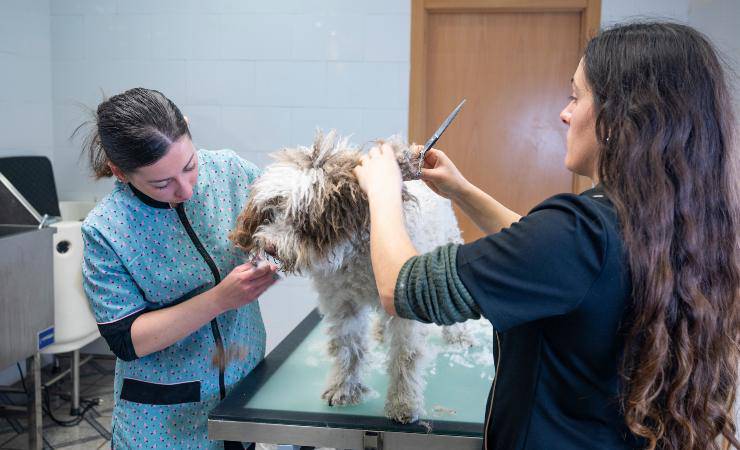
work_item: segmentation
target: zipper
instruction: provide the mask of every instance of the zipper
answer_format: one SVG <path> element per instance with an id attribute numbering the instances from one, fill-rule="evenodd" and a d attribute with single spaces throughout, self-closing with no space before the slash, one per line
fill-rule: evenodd
<path id="1" fill-rule="evenodd" d="M 208 266 L 211 271 L 214 278 L 214 286 L 220 283 L 221 277 L 218 268 L 212 258 L 208 253 L 195 232 L 190 223 L 185 212 L 183 203 L 179 203 L 175 208 L 177 214 L 189 237 L 201 256 Z M 212 334 L 214 338 L 219 354 L 225 354 L 223 341 L 218 324 L 217 318 L 214 317 L 210 322 Z M 219 383 L 220 399 L 224 399 L 226 393 L 225 386 L 225 365 L 219 364 Z"/>
<path id="2" fill-rule="evenodd" d="M 501 352 L 501 347 L 498 332 L 494 330 L 495 338 L 496 336 L 497 352 L 498 357 L 494 367 L 494 377 L 490 402 L 488 412 L 484 429 L 484 449 L 488 450 L 488 443 L 487 439 L 492 413 L 495 398 L 496 384 L 500 368 Z"/>

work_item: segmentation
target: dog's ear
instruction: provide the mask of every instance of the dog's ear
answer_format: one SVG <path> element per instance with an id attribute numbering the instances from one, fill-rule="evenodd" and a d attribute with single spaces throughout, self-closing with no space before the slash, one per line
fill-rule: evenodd
<path id="1" fill-rule="evenodd" d="M 261 220 L 258 216 L 257 210 L 252 200 L 250 194 L 250 199 L 247 204 L 238 217 L 237 220 L 235 229 L 229 234 L 229 239 L 234 243 L 236 247 L 248 252 L 253 249 L 254 243 L 252 237 Z"/>
<path id="2" fill-rule="evenodd" d="M 253 237 L 259 226 L 273 220 L 274 208 L 274 203 L 264 203 L 260 204 L 255 201 L 254 194 L 250 194 L 247 203 L 237 219 L 236 226 L 234 230 L 230 233 L 229 238 L 237 247 L 249 252 L 253 250 L 255 245 Z"/>
<path id="3" fill-rule="evenodd" d="M 326 208 L 325 216 L 327 220 L 338 233 L 340 239 L 355 238 L 361 238 L 369 227 L 369 205 L 366 196 L 350 169 L 335 177 L 332 184 L 333 190 L 330 195 Z"/>

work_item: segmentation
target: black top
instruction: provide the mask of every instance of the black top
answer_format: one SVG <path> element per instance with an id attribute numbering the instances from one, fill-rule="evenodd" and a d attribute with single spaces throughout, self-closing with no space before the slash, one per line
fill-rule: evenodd
<path id="1" fill-rule="evenodd" d="M 488 449 L 627 449 L 641 446 L 627 430 L 618 402 L 618 370 L 623 347 L 623 338 L 620 328 L 630 298 L 631 284 L 615 209 L 601 189 L 596 188 L 579 195 L 557 195 L 540 204 L 518 222 L 503 231 L 459 247 L 457 253 L 457 273 L 482 313 L 494 325 L 499 342 L 494 342 L 497 365 L 497 372 L 486 414 Z"/>

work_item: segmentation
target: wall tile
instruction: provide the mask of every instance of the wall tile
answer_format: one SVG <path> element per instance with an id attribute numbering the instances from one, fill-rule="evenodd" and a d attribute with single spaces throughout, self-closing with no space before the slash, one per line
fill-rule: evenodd
<path id="1" fill-rule="evenodd" d="M 291 110 L 291 127 L 292 131 L 289 142 L 285 145 L 295 146 L 299 145 L 306 146 L 310 146 L 315 136 L 317 129 L 321 129 L 325 134 L 334 128 L 342 136 L 350 137 L 350 142 L 360 145 L 356 138 L 361 131 L 362 127 L 362 109 L 316 108 L 295 108 Z"/>
<path id="2" fill-rule="evenodd" d="M 237 151 L 250 152 L 270 152 L 278 149 L 285 145 L 290 136 L 290 110 L 286 108 L 262 107 L 222 107 L 222 121 L 225 145 Z"/>
<path id="3" fill-rule="evenodd" d="M 221 116 L 221 107 L 214 105 L 194 105 L 184 104 L 178 106 L 183 114 L 189 118 L 189 126 L 194 144 L 199 148 L 215 150 L 229 147 L 223 132 Z"/>
<path id="4" fill-rule="evenodd" d="M 43 16 L 49 14 L 50 3 L 49 0 L 3 0 L 0 5 L 1 11 L 5 14 L 30 14 Z"/>
<path id="5" fill-rule="evenodd" d="M 373 36 L 365 41 L 365 61 L 410 61 L 410 15 L 369 15 L 365 17 L 365 36 Z"/>
<path id="6" fill-rule="evenodd" d="M 108 15 L 86 16 L 85 21 L 87 48 L 87 58 L 92 59 L 104 60 L 129 59 L 149 59 L 152 54 L 152 38 L 153 20 L 151 15 L 141 14 L 134 15 L 129 14 L 125 15 Z"/>
<path id="7" fill-rule="evenodd" d="M 23 58 L 48 58 L 50 50 L 50 17 L 47 10 L 47 14 L 20 14 L 16 13 L 4 14 L 0 14 L 0 52 L 13 54 Z"/>
<path id="8" fill-rule="evenodd" d="M 193 15 L 184 13 L 160 14 L 152 15 L 150 19 L 151 31 L 151 51 L 150 55 L 152 59 L 165 60 L 179 59 L 182 60 L 190 58 L 193 52 L 192 47 L 193 33 L 190 28 L 193 20 Z"/>
<path id="9" fill-rule="evenodd" d="M 51 105 L 47 102 L 41 103 L 24 103 L 0 104 L 0 148 L 7 150 L 18 150 L 22 155 L 25 150 L 50 150 L 52 146 L 52 116 Z"/>
<path id="10" fill-rule="evenodd" d="M 117 14 L 174 14 L 188 12 L 193 6 L 193 2 L 178 0 L 117 0 L 116 4 Z"/>
<path id="11" fill-rule="evenodd" d="M 325 104 L 327 84 L 326 63 L 322 62 L 299 62 L 282 61 L 278 62 L 257 62 L 256 69 L 256 102 L 260 105 L 293 106 L 321 106 Z"/>
<path id="12" fill-rule="evenodd" d="M 341 14 L 339 15 L 327 15 L 326 26 L 329 36 L 329 45 L 326 56 L 329 61 L 363 61 L 365 54 L 366 41 L 376 38 L 360 30 L 364 30 L 364 20 L 363 16 L 356 14 Z"/>
<path id="13" fill-rule="evenodd" d="M 255 62 L 251 61 L 188 61 L 188 96 L 187 102 L 191 104 L 248 105 L 255 103 Z"/>
<path id="14" fill-rule="evenodd" d="M 85 26 L 85 20 L 83 15 L 60 15 L 56 16 L 51 16 L 51 35 L 55 37 L 51 41 L 51 55 L 53 60 L 81 60 L 85 59 L 85 45 L 86 41 Z"/>
<path id="15" fill-rule="evenodd" d="M 401 13 L 402 14 L 410 14 L 411 10 L 411 0 L 367 0 L 367 12 L 372 14 L 376 13 L 387 14 Z"/>
<path id="16" fill-rule="evenodd" d="M 327 57 L 329 42 L 329 35 L 330 31 L 327 25 L 327 19 L 325 15 L 293 15 L 292 36 L 292 51 L 291 55 L 292 59 L 301 60 L 323 60 Z"/>
<path id="17" fill-rule="evenodd" d="M 226 15 L 221 17 L 222 32 L 221 36 L 220 55 L 225 59 L 280 60 L 290 58 L 292 33 L 291 31 L 292 21 L 291 17 L 286 15 L 272 15 L 238 14 L 236 15 Z"/>
<path id="18" fill-rule="evenodd" d="M 357 137 L 367 141 L 385 138 L 395 135 L 401 135 L 405 140 L 408 133 L 407 109 L 364 109 L 362 112 L 362 123 L 361 127 L 362 133 Z"/>
<path id="19" fill-rule="evenodd" d="M 407 104 L 408 98 L 402 98 L 401 73 L 404 69 L 403 65 L 396 63 L 361 63 L 329 62 L 328 67 L 328 102 L 329 106 L 348 107 L 368 107 L 401 108 Z"/>
<path id="20" fill-rule="evenodd" d="M 93 15 L 100 14 L 114 14 L 116 11 L 116 0 L 50 0 L 51 11 L 51 15 L 79 14 L 89 14 Z"/>
<path id="21" fill-rule="evenodd" d="M 190 34 L 189 43 L 191 51 L 191 57 L 194 59 L 207 59 L 212 60 L 221 58 L 221 47 L 222 37 L 221 16 L 213 14 L 195 14 L 190 17 Z"/>
<path id="22" fill-rule="evenodd" d="M 52 106 L 53 122 L 53 143 L 54 147 L 63 148 L 71 147 L 77 149 L 81 149 L 85 138 L 92 129 L 92 126 L 83 126 L 73 138 L 72 135 L 79 126 L 93 118 L 94 111 L 86 108 L 80 105 L 56 104 Z M 71 154 L 65 155 L 70 156 Z"/>
<path id="23" fill-rule="evenodd" d="M 51 97 L 51 65 L 49 60 L 40 58 L 26 59 L 14 55 L 0 54 L 0 91 L 0 101 L 30 102 L 49 102 Z"/>

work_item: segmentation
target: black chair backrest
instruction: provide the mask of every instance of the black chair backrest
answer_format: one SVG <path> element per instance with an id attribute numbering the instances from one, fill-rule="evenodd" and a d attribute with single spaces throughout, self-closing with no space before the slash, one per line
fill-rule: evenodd
<path id="1" fill-rule="evenodd" d="M 43 156 L 0 157 L 0 171 L 37 211 L 41 215 L 47 214 L 51 216 L 61 216 L 51 163 L 47 157 Z"/>

